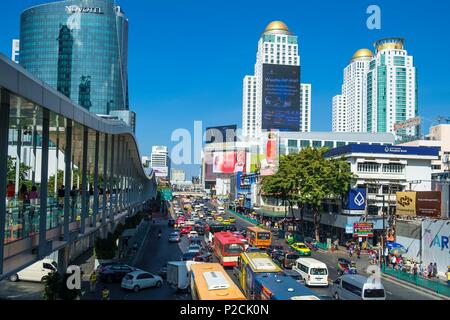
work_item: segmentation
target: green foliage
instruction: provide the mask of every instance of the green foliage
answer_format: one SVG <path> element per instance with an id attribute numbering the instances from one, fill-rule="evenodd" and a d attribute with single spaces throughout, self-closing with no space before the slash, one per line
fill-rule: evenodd
<path id="1" fill-rule="evenodd" d="M 66 300 L 74 300 L 81 295 L 81 290 L 75 289 L 69 290 L 67 286 L 67 279 L 71 275 L 67 274 L 62 277 L 58 272 L 53 272 L 48 275 L 44 277 L 44 291 L 43 296 L 44 300 L 55 300 L 59 299 Z"/>
<path id="2" fill-rule="evenodd" d="M 109 233 L 105 239 L 97 238 L 96 239 L 94 243 L 94 253 L 98 260 L 99 259 L 114 259 L 117 248 L 116 242 L 117 238 L 115 234 Z"/>
<path id="3" fill-rule="evenodd" d="M 43 299 L 46 300 L 55 300 L 58 298 L 58 294 L 61 280 L 61 278 L 58 272 L 53 272 L 48 275 L 44 277 L 44 288 Z"/>
<path id="4" fill-rule="evenodd" d="M 279 170 L 272 176 L 264 177 L 262 183 L 262 190 L 264 194 L 268 195 L 287 203 L 290 209 L 296 203 L 302 212 L 305 205 L 309 205 L 313 209 L 316 238 L 318 241 L 321 215 L 319 210 L 324 199 L 341 199 L 344 194 L 349 190 L 354 175 L 351 173 L 349 164 L 343 159 L 327 159 L 323 156 L 327 150 L 326 148 L 305 148 L 299 153 L 280 157 Z"/>
<path id="5" fill-rule="evenodd" d="M 28 188 L 30 185 L 31 187 L 31 182 L 27 183 L 28 175 L 28 173 L 31 168 L 23 163 L 20 163 L 19 168 L 19 189 L 22 184 L 26 184 Z M 12 182 L 15 183 L 16 175 L 16 165 L 14 157 L 8 156 L 7 165 L 8 171 L 7 176 L 7 180 Z"/>

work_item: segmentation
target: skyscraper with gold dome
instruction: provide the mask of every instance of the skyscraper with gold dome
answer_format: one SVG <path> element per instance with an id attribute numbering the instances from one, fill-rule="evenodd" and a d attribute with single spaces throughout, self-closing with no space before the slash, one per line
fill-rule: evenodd
<path id="1" fill-rule="evenodd" d="M 413 56 L 409 55 L 404 46 L 405 40 L 400 38 L 385 38 L 374 43 L 375 53 L 367 49 L 361 49 L 355 52 L 349 64 L 344 70 L 344 79 L 342 87 L 342 94 L 333 97 L 333 132 L 382 132 L 395 133 L 398 138 L 405 136 L 414 136 L 419 133 L 416 127 L 395 131 L 395 124 L 418 116 L 418 101 L 417 96 L 418 90 L 416 72 Z"/>
<path id="2" fill-rule="evenodd" d="M 278 21 L 270 22 L 262 33 L 258 42 L 258 49 L 254 75 L 246 75 L 243 81 L 243 110 L 242 123 L 244 136 L 258 137 L 262 130 L 276 129 L 282 131 L 310 131 L 311 103 L 311 84 L 300 84 L 300 60 L 298 42 L 298 37 L 293 34 L 284 22 Z"/>

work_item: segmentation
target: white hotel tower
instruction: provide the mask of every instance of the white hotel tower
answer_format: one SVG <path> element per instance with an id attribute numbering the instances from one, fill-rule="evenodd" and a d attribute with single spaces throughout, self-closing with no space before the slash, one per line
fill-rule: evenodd
<path id="1" fill-rule="evenodd" d="M 344 82 L 342 88 L 342 94 L 333 97 L 333 132 L 383 132 L 394 133 L 394 124 L 406 120 L 416 117 L 418 113 L 416 69 L 412 58 L 404 48 L 404 40 L 399 38 L 388 38 L 377 41 L 374 45 L 376 51 L 375 55 L 368 49 L 357 50 L 350 63 L 344 70 Z M 396 134 L 416 135 L 416 128 L 409 128 Z"/>
<path id="2" fill-rule="evenodd" d="M 298 48 L 298 37 L 291 33 L 285 23 L 278 21 L 272 21 L 266 28 L 259 38 L 257 56 L 255 67 L 255 75 L 248 75 L 244 77 L 243 84 L 243 113 L 242 117 L 243 133 L 244 136 L 256 137 L 261 133 L 262 125 L 263 64 L 272 64 L 292 66 L 300 66 L 300 58 Z M 300 103 L 299 107 L 300 113 L 300 131 L 308 133 L 311 129 L 311 84 L 301 84 L 300 92 Z"/>

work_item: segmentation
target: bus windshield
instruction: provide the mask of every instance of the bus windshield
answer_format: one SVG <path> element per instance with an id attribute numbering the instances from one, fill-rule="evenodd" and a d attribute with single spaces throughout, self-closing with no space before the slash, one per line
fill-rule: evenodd
<path id="1" fill-rule="evenodd" d="M 258 239 L 261 240 L 269 240 L 270 238 L 270 233 L 268 232 L 259 232 L 258 235 Z"/>
<path id="2" fill-rule="evenodd" d="M 238 244 L 228 244 L 226 245 L 225 246 L 225 252 L 230 253 L 240 253 L 244 250 L 243 249 L 242 245 Z"/>

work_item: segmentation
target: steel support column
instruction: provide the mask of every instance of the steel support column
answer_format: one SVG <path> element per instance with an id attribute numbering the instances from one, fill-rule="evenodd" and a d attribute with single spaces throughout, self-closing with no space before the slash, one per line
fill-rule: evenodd
<path id="1" fill-rule="evenodd" d="M 120 135 L 114 140 L 117 140 L 117 150 L 115 158 L 115 175 L 114 173 L 115 183 L 116 195 L 114 199 L 114 205 L 115 211 L 119 211 L 118 205 L 119 189 L 119 162 L 121 151 L 120 145 L 121 147 L 120 140 L 121 142 Z M 116 215 L 119 212 L 115 212 Z"/>
<path id="2" fill-rule="evenodd" d="M 110 175 L 110 185 L 109 187 L 110 193 L 109 217 L 111 223 L 112 222 L 115 212 L 113 197 L 114 181 L 114 169 L 115 149 L 115 136 L 111 134 L 111 150 Z"/>
<path id="3" fill-rule="evenodd" d="M 87 204 L 88 197 L 87 174 L 88 168 L 87 164 L 88 156 L 89 132 L 88 128 L 84 126 L 83 135 L 83 142 L 82 165 L 82 172 L 81 195 L 81 207 L 80 234 L 85 234 L 86 220 L 88 216 L 88 202 Z"/>
<path id="4" fill-rule="evenodd" d="M 109 190 L 110 189 L 109 184 L 109 179 L 107 178 L 108 160 L 108 134 L 105 134 L 104 145 L 103 173 L 103 192 L 102 219 L 102 224 L 103 226 L 106 222 L 107 216 L 107 189 Z"/>
<path id="5" fill-rule="evenodd" d="M 49 148 L 49 131 L 50 113 L 48 109 L 43 109 L 42 139 L 41 166 L 41 174 L 40 197 L 40 202 L 39 225 L 39 237 L 38 256 L 40 260 L 50 253 L 47 246 L 46 232 L 47 230 L 47 211 L 48 189 L 48 170 Z"/>
<path id="6" fill-rule="evenodd" d="M 64 183 L 65 186 L 64 191 L 64 241 L 69 241 L 70 239 L 69 222 L 70 224 L 70 212 L 71 208 L 70 203 L 71 177 L 72 179 L 72 132 L 73 128 L 72 120 L 67 119 L 66 126 L 66 137 L 64 161 L 65 161 L 65 169 L 64 176 L 65 174 Z"/>
<path id="7" fill-rule="evenodd" d="M 3 274 L 3 266 L 5 231 L 6 205 L 6 193 L 8 164 L 8 149 L 9 127 L 10 101 L 10 94 L 4 89 L 0 89 L 0 162 L 0 274 Z"/>
<path id="8" fill-rule="evenodd" d="M 93 215 L 92 219 L 94 229 L 97 225 L 97 218 L 99 210 L 99 183 L 98 179 L 99 173 L 99 143 L 100 135 L 98 131 L 96 131 L 95 138 L 95 145 L 94 166 L 94 189 L 93 210 Z"/>

